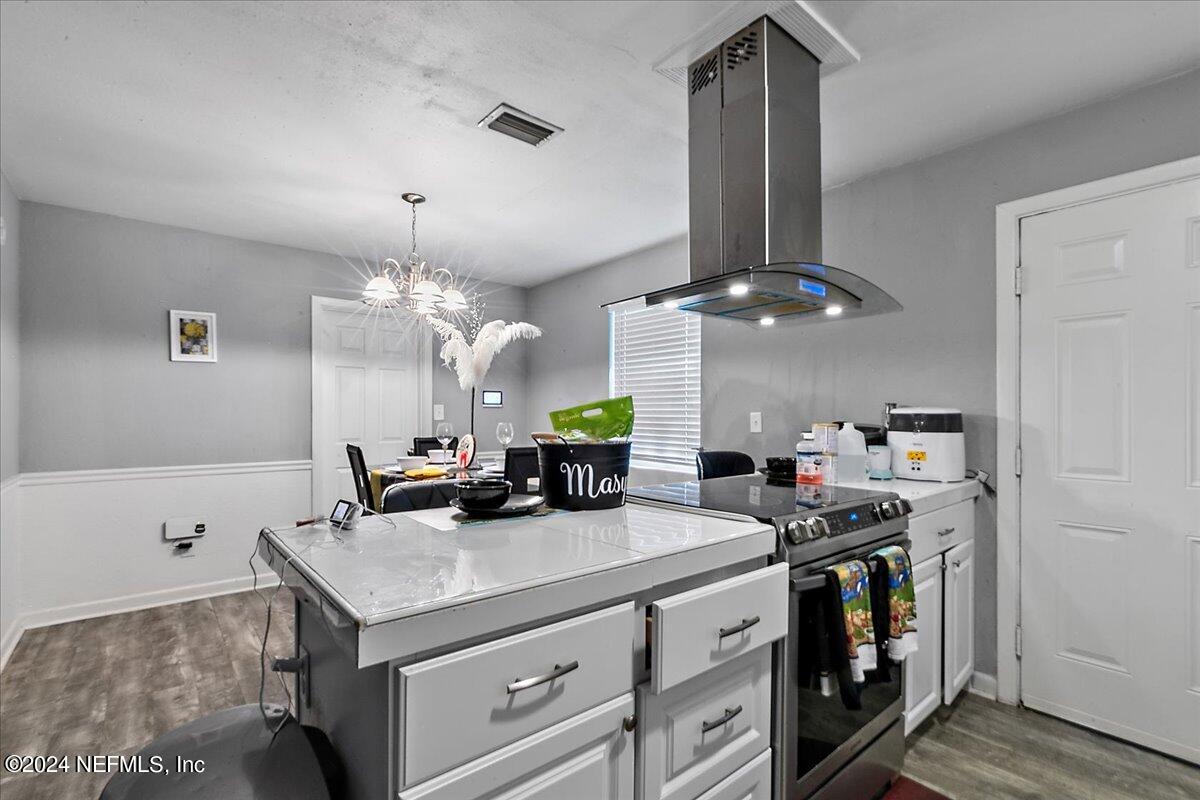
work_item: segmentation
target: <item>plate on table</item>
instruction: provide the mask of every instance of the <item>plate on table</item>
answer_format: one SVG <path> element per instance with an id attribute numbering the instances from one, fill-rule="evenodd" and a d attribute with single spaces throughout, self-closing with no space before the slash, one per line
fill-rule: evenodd
<path id="1" fill-rule="evenodd" d="M 504 466 L 501 464 L 487 464 L 480 467 L 479 471 L 483 474 L 490 476 L 504 477 Z"/>
<path id="2" fill-rule="evenodd" d="M 545 498 L 539 495 L 512 495 L 504 505 L 493 509 L 467 509 L 458 498 L 453 498 L 449 502 L 452 507 L 471 517 L 484 518 L 495 518 L 520 516 L 532 513 L 541 507 L 545 503 Z"/>

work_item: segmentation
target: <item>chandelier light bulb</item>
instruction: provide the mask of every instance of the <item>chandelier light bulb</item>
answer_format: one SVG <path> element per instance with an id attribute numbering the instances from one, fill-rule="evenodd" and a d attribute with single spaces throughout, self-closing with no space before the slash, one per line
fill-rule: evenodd
<path id="1" fill-rule="evenodd" d="M 443 291 L 442 296 L 442 307 L 447 310 L 452 311 L 461 311 L 468 308 L 468 304 L 466 299 L 462 292 L 454 288 L 450 288 Z"/>
<path id="2" fill-rule="evenodd" d="M 371 278 L 362 292 L 363 297 L 371 300 L 386 301 L 398 299 L 400 296 L 400 292 L 392 281 L 384 275 L 379 275 Z"/>

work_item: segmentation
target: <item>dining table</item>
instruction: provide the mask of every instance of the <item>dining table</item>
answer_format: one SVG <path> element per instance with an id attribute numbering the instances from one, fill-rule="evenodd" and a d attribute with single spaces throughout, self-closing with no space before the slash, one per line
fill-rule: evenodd
<path id="1" fill-rule="evenodd" d="M 485 473 L 483 464 L 476 463 L 463 470 L 454 464 L 432 464 L 428 466 L 439 466 L 446 470 L 447 475 L 434 478 L 409 478 L 396 464 L 384 464 L 371 467 L 369 471 L 372 495 L 377 505 L 381 502 L 384 490 L 392 484 L 406 482 L 441 482 L 461 480 L 468 478 L 479 477 L 485 474 L 501 475 L 502 473 Z"/>

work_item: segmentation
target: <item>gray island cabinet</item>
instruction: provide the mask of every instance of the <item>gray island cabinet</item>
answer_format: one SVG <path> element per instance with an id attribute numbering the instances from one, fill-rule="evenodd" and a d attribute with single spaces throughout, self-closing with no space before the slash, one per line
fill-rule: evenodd
<path id="1" fill-rule="evenodd" d="M 447 509 L 364 519 L 354 531 L 333 531 L 325 524 L 263 533 L 258 551 L 296 597 L 296 646 L 307 667 L 296 685 L 299 720 L 325 730 L 344 765 L 350 800 L 466 800 L 491 797 L 620 800 L 770 799 L 772 792 L 772 696 L 777 674 L 772 645 L 787 633 L 787 565 L 769 565 L 777 541 L 772 527 L 758 523 L 631 505 L 621 508 L 455 526 Z"/>

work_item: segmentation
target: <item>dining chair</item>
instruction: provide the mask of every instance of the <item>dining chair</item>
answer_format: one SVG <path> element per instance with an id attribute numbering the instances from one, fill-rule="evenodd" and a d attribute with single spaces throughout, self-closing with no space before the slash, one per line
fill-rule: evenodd
<path id="1" fill-rule="evenodd" d="M 440 442 L 436 437 L 414 437 L 412 449 L 408 450 L 408 455 L 413 456 L 428 456 L 430 450 L 443 448 Z M 457 450 L 459 442 L 458 437 L 453 437 L 450 441 L 446 449 L 453 451 Z"/>
<path id="2" fill-rule="evenodd" d="M 753 459 L 747 454 L 737 451 L 701 451 L 696 454 L 697 478 L 700 480 L 755 473 L 755 467 Z"/>
<path id="3" fill-rule="evenodd" d="M 365 508 L 372 511 L 377 511 L 371 488 L 370 478 L 362 448 L 356 445 L 347 444 L 346 448 L 358 501 Z"/>
<path id="4" fill-rule="evenodd" d="M 450 500 L 457 496 L 456 482 L 452 481 L 440 481 L 404 482 L 391 484 L 384 490 L 381 502 L 381 513 L 385 514 L 434 508 L 450 507 Z"/>
<path id="5" fill-rule="evenodd" d="M 527 447 L 509 447 L 505 451 L 504 478 L 512 483 L 512 493 L 529 494 L 528 482 L 530 478 L 539 478 L 538 452 L 536 446 Z"/>

